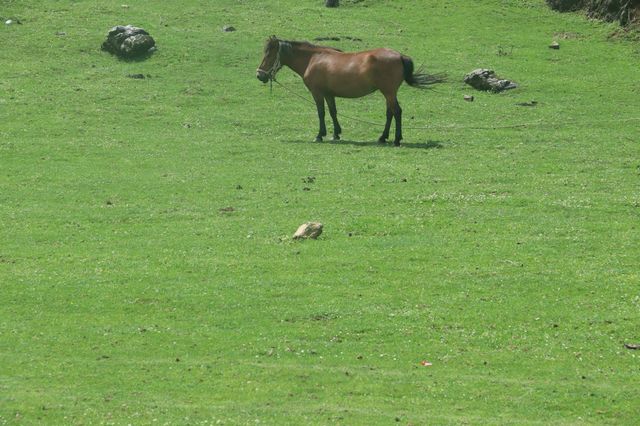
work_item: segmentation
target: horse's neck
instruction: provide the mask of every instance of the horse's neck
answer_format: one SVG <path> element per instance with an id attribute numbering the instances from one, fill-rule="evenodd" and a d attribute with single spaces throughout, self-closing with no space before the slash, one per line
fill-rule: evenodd
<path id="1" fill-rule="evenodd" d="M 282 59 L 282 64 L 287 66 L 303 78 L 310 61 L 312 57 L 320 51 L 319 49 L 308 46 L 297 46 L 289 45 L 289 51 Z"/>

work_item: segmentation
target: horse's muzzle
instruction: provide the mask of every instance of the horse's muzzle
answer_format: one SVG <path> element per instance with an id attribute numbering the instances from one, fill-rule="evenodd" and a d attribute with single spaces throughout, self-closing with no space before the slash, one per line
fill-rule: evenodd
<path id="1" fill-rule="evenodd" d="M 258 69 L 256 73 L 256 77 L 263 83 L 267 83 L 269 79 L 269 77 L 267 73 L 265 71 Z"/>

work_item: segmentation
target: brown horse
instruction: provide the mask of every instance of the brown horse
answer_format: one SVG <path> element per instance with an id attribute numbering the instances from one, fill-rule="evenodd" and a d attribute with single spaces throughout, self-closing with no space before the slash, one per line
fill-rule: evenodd
<path id="1" fill-rule="evenodd" d="M 285 65 L 301 76 L 314 99 L 319 117 L 319 131 L 315 141 L 321 141 L 327 133 L 325 122 L 325 100 L 333 122 L 333 140 L 340 140 L 341 128 L 338 122 L 335 97 L 358 98 L 372 93 L 378 90 L 386 97 L 386 121 L 384 130 L 378 141 L 384 143 L 388 139 L 392 118 L 396 121 L 394 145 L 398 146 L 402 138 L 402 110 L 397 100 L 397 92 L 404 79 L 411 87 L 422 88 L 445 80 L 442 76 L 414 72 L 414 65 L 412 59 L 393 50 L 382 48 L 354 53 L 346 53 L 334 48 L 314 45 L 307 42 L 285 41 L 272 36 L 266 42 L 263 59 L 257 71 L 257 78 L 264 83 L 275 79 L 276 73 Z"/>

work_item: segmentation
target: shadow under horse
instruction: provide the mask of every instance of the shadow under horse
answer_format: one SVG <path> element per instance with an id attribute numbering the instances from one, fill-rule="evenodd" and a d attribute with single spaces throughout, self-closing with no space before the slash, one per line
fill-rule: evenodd
<path id="1" fill-rule="evenodd" d="M 257 71 L 256 77 L 264 83 L 274 80 L 278 71 L 285 65 L 301 76 L 314 99 L 319 117 L 319 131 L 315 140 L 320 142 L 327 133 L 325 122 L 325 101 L 328 107 L 333 124 L 333 140 L 339 140 L 342 130 L 338 122 L 335 98 L 359 98 L 379 90 L 386 98 L 386 120 L 384 130 L 378 141 L 384 143 L 388 140 L 392 119 L 395 119 L 395 132 L 394 145 L 399 146 L 402 139 L 402 110 L 397 99 L 397 92 L 403 81 L 415 88 L 425 88 L 445 80 L 443 75 L 434 75 L 423 73 L 414 73 L 414 64 L 412 59 L 393 50 L 384 48 L 354 53 L 347 53 L 331 47 L 319 46 L 306 42 L 280 40 L 273 35 L 266 42 L 263 59 Z"/>

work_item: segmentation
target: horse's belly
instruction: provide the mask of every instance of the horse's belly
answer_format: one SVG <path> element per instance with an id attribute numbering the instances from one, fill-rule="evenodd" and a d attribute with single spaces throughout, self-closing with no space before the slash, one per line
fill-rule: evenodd
<path id="1" fill-rule="evenodd" d="M 336 97 L 349 98 L 357 98 L 365 96 L 374 92 L 378 89 L 370 85 L 362 85 L 346 87 L 343 85 L 337 85 L 333 87 L 329 87 L 329 91 Z"/>
<path id="2" fill-rule="evenodd" d="M 339 74 L 332 77 L 328 83 L 328 91 L 336 97 L 351 98 L 356 98 L 368 95 L 376 91 L 376 87 L 364 76 L 352 75 L 341 75 Z"/>
<path id="3" fill-rule="evenodd" d="M 364 72 L 362 62 L 352 60 L 337 64 L 333 61 L 334 57 L 330 56 L 320 56 L 308 67 L 304 77 L 305 84 L 311 89 L 323 93 L 337 97 L 352 98 L 356 98 L 364 96 L 374 92 L 377 88 L 373 83 L 368 73 Z"/>

